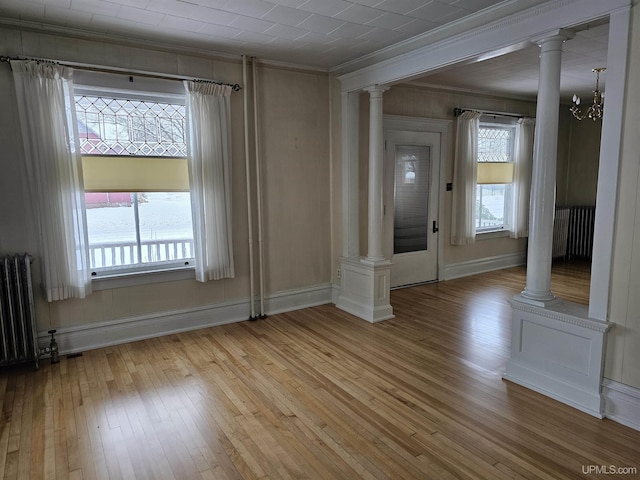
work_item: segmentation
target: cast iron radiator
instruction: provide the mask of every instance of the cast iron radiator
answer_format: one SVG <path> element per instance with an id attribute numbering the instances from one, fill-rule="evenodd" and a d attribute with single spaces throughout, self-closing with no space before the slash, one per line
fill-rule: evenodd
<path id="1" fill-rule="evenodd" d="M 555 211 L 552 250 L 552 258 L 565 258 L 567 253 L 567 243 L 569 227 L 570 207 L 564 207 L 556 206 Z"/>
<path id="2" fill-rule="evenodd" d="M 595 218 L 595 206 L 575 206 L 571 208 L 570 214 L 566 259 L 578 258 L 591 260 L 593 251 L 594 224 Z"/>
<path id="3" fill-rule="evenodd" d="M 595 213 L 595 206 L 583 206 L 563 207 L 557 206 L 555 212 L 552 254 L 553 258 L 562 258 L 566 260 L 577 258 L 591 260 L 593 251 L 593 244 Z"/>
<path id="4" fill-rule="evenodd" d="M 0 261 L 0 365 L 19 363 L 33 361 L 37 369 L 38 367 L 39 350 L 37 340 L 36 325 L 32 286 L 31 271 L 32 256 L 26 254 L 5 255 Z"/>

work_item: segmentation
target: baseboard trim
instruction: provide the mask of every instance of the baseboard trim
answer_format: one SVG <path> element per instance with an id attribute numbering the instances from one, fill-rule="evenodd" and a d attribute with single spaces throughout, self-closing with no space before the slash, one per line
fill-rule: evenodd
<path id="1" fill-rule="evenodd" d="M 526 264 L 526 252 L 515 253 L 483 258 L 446 265 L 444 268 L 444 280 L 449 280 L 482 273 L 518 266 Z"/>
<path id="2" fill-rule="evenodd" d="M 605 418 L 601 410 L 602 400 L 599 395 L 568 385 L 562 383 L 521 366 L 512 364 L 509 365 L 509 370 L 503 374 L 503 379 L 517 384 L 551 398 L 600 419 Z M 531 381 L 524 380 L 531 379 Z"/>
<path id="3" fill-rule="evenodd" d="M 605 417 L 636 430 L 640 431 L 640 389 L 633 387 L 605 378 L 602 384 L 602 390 L 604 398 L 604 411 Z"/>
<path id="4" fill-rule="evenodd" d="M 251 309 L 249 299 L 239 300 L 192 308 L 134 316 L 101 323 L 61 328 L 56 331 L 56 338 L 60 354 L 78 353 L 83 351 L 198 329 L 244 321 L 249 319 Z M 332 303 L 332 284 L 325 284 L 301 289 L 278 292 L 265 297 L 265 314 L 270 315 L 325 304 Z M 50 335 L 45 331 L 40 331 L 37 336 L 40 347 L 49 346 Z"/>

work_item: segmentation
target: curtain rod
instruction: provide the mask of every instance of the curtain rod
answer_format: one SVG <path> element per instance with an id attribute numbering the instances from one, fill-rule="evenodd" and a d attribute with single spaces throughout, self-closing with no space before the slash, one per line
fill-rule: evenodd
<path id="1" fill-rule="evenodd" d="M 233 91 L 238 91 L 242 88 L 238 83 L 233 84 L 205 79 L 192 78 L 184 76 L 173 76 L 149 73 L 145 73 L 113 69 L 105 67 L 87 66 L 44 59 L 32 58 L 25 58 L 4 56 L 0 56 L 0 62 L 4 62 L 8 63 L 12 60 L 27 60 L 39 62 L 48 62 L 80 70 L 126 75 L 131 77 L 135 76 L 149 78 L 178 81 L 187 80 L 206 83 L 213 83 L 219 85 L 226 85 L 231 87 Z"/>
<path id="2" fill-rule="evenodd" d="M 475 111 L 487 115 L 499 116 L 506 117 L 521 118 L 525 118 L 526 116 L 522 114 L 507 113 L 503 112 L 498 112 L 488 111 L 476 109 L 465 109 L 456 107 L 454 110 L 454 116 L 458 116 L 467 111 Z"/>

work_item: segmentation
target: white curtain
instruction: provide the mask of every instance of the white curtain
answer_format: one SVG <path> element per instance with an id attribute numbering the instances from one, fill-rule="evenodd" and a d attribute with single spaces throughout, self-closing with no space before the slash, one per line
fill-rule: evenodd
<path id="1" fill-rule="evenodd" d="M 81 159 L 74 105 L 72 75 L 71 69 L 53 63 L 29 61 L 11 61 L 25 154 L 25 163 L 38 229 L 43 283 L 48 302 L 70 298 L 83 298 L 91 292 L 87 234 L 81 166 Z"/>
<path id="2" fill-rule="evenodd" d="M 194 234 L 194 244 L 196 263 L 196 279 L 202 282 L 234 277 L 234 267 L 232 241 L 231 195 L 231 142 L 230 119 L 230 97 L 232 90 L 230 86 L 204 82 L 184 81 L 187 97 L 188 159 Z"/>
<path id="3" fill-rule="evenodd" d="M 480 112 L 466 111 L 457 117 L 456 146 L 454 164 L 452 222 L 451 241 L 452 245 L 466 245 L 475 242 L 476 188 L 478 145 L 478 137 Z"/>
<path id="4" fill-rule="evenodd" d="M 519 238 L 528 236 L 528 227 L 530 200 L 530 194 L 531 178 L 535 124 L 535 118 L 523 118 L 518 121 L 516 137 L 514 175 L 512 187 L 513 191 L 513 195 L 511 219 L 512 228 L 510 234 L 510 238 Z"/>

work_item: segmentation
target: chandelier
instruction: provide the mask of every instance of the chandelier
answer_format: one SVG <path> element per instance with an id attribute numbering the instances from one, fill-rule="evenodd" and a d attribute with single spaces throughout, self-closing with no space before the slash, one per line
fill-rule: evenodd
<path id="1" fill-rule="evenodd" d="M 570 110 L 574 116 L 579 120 L 583 120 L 585 118 L 589 118 L 595 121 L 598 119 L 602 119 L 603 113 L 603 94 L 599 89 L 599 74 L 607 69 L 605 67 L 593 68 L 592 72 L 596 73 L 596 85 L 594 93 L 593 105 L 590 105 L 584 113 L 579 107 L 580 103 L 580 97 L 575 94 L 573 96 L 573 101 L 574 105 L 570 107 Z"/>

